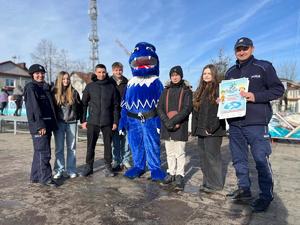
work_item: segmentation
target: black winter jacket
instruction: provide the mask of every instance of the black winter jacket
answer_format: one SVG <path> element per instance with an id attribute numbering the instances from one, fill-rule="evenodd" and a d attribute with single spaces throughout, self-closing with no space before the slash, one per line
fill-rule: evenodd
<path id="1" fill-rule="evenodd" d="M 119 116 L 120 97 L 117 90 L 107 77 L 105 80 L 97 80 L 88 84 L 84 90 L 82 98 L 83 108 L 83 115 L 82 122 L 86 122 L 86 121 L 90 124 L 101 126 L 112 126 L 112 124 L 118 124 Z M 87 121 L 87 108 L 89 108 L 89 116 Z"/>
<path id="2" fill-rule="evenodd" d="M 192 93 L 191 88 L 187 81 L 183 80 L 179 85 L 175 85 L 169 82 L 166 86 L 161 95 L 159 101 L 157 109 L 158 114 L 162 122 L 161 129 L 161 139 L 165 140 L 186 141 L 188 140 L 188 125 L 189 115 L 192 110 Z M 178 107 L 179 103 L 180 93 L 183 88 L 183 95 L 180 112 L 171 119 L 167 118 L 166 107 L 166 100 L 167 90 L 169 90 L 168 111 L 178 111 Z M 175 126 L 176 124 L 180 124 L 180 127 L 176 129 Z"/>
<path id="3" fill-rule="evenodd" d="M 284 87 L 283 85 L 277 76 L 276 72 L 271 63 L 267 61 L 259 60 L 255 59 L 252 55 L 247 61 L 241 64 L 237 61 L 235 66 L 232 67 L 226 72 L 225 79 L 235 79 L 245 77 L 249 79 L 249 87 L 248 91 L 253 93 L 255 97 L 255 102 L 247 102 L 246 111 L 246 116 L 237 118 L 228 119 L 229 124 L 238 126 L 257 125 L 267 125 L 272 117 L 272 109 L 270 103 L 270 101 L 274 100 L 281 97 L 284 93 Z"/>
<path id="4" fill-rule="evenodd" d="M 82 102 L 78 93 L 73 87 L 72 89 L 74 102 L 71 106 L 65 105 L 60 106 L 56 104 L 53 105 L 55 105 L 55 106 L 57 118 L 59 121 L 63 121 L 67 123 L 76 123 L 78 119 L 82 121 L 83 107 Z M 54 100 L 54 104 L 55 102 L 55 98 Z"/>
<path id="5" fill-rule="evenodd" d="M 123 97 L 128 81 L 128 80 L 124 75 L 120 84 L 117 84 L 117 82 L 112 75 L 109 79 L 110 79 L 110 82 L 114 84 L 118 91 L 120 98 L 123 99 Z"/>
<path id="6" fill-rule="evenodd" d="M 221 120 L 217 117 L 218 105 L 215 103 L 214 105 L 208 98 L 208 94 L 205 90 L 202 95 L 200 104 L 199 111 L 194 110 L 193 108 L 192 121 L 192 135 L 195 136 L 199 136 L 203 137 L 208 136 L 225 136 L 226 134 L 226 127 L 225 120 Z M 217 94 L 216 97 L 217 99 Z"/>
<path id="7" fill-rule="evenodd" d="M 44 82 L 40 83 L 33 80 L 33 81 L 27 84 L 24 89 L 24 97 L 27 116 L 29 125 L 29 129 L 31 134 L 36 134 L 40 129 L 45 128 L 49 132 L 50 132 L 57 128 L 57 121 L 55 112 L 55 108 L 53 103 L 52 96 L 50 90 L 50 86 Z"/>

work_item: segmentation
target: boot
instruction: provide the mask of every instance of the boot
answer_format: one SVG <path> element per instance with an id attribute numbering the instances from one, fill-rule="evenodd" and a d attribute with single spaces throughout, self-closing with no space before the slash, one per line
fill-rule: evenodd
<path id="1" fill-rule="evenodd" d="M 79 173 L 79 176 L 82 177 L 86 177 L 92 174 L 93 174 L 93 167 L 89 165 L 86 165 L 83 171 Z"/>
<path id="2" fill-rule="evenodd" d="M 184 181 L 183 176 L 179 175 L 176 175 L 175 181 L 175 185 L 176 185 L 175 189 L 179 190 L 183 190 L 184 188 Z"/>
<path id="3" fill-rule="evenodd" d="M 237 201 L 235 200 L 240 201 L 244 201 L 251 200 L 252 198 L 251 191 L 249 189 L 245 189 L 239 188 L 238 189 L 234 191 L 231 193 L 227 194 L 227 198 L 228 197 L 232 200 Z"/>
<path id="4" fill-rule="evenodd" d="M 175 175 L 172 175 L 168 173 L 166 177 L 164 179 L 162 183 L 166 185 L 174 182 L 175 180 Z"/>

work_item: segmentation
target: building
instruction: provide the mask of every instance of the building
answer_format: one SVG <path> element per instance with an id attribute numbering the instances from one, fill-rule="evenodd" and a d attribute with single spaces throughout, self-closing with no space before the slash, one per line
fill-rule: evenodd
<path id="1" fill-rule="evenodd" d="M 273 111 L 274 113 L 279 112 L 296 113 L 300 113 L 300 83 L 286 79 L 281 79 L 282 82 L 285 88 L 285 92 L 283 96 L 280 99 L 272 101 L 272 105 Z"/>
<path id="2" fill-rule="evenodd" d="M 91 82 L 91 79 L 92 73 L 74 72 L 72 72 L 71 75 L 71 83 L 73 87 L 77 90 L 80 95 L 81 97 L 82 95 L 82 93 L 86 85 L 87 84 Z"/>
<path id="3" fill-rule="evenodd" d="M 284 85 L 286 89 L 285 95 L 284 96 L 282 100 L 283 100 L 281 105 L 282 105 L 285 111 L 288 111 L 294 113 L 300 113 L 300 83 L 297 83 L 297 82 L 285 79 L 281 79 L 281 80 Z"/>
<path id="4" fill-rule="evenodd" d="M 1 63 L 0 64 L 0 88 L 6 87 L 5 88 L 11 92 L 18 84 L 22 87 L 24 87 L 26 83 L 30 82 L 31 81 L 31 77 L 28 72 L 28 70 L 25 63 L 17 63 L 17 64 L 11 61 L 6 61 Z"/>

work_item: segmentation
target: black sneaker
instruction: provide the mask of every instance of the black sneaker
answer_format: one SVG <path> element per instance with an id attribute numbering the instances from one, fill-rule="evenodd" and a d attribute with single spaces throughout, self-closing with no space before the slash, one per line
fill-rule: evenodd
<path id="1" fill-rule="evenodd" d="M 202 192 L 209 194 L 212 194 L 217 192 L 217 190 L 215 189 L 210 188 L 204 185 L 201 185 L 199 191 Z"/>
<path id="2" fill-rule="evenodd" d="M 166 184 L 166 185 L 171 183 L 175 181 L 175 175 L 171 175 L 168 173 L 166 177 L 164 179 L 162 183 L 162 184 Z"/>
<path id="3" fill-rule="evenodd" d="M 104 170 L 104 173 L 105 177 L 114 177 L 115 175 L 111 167 L 106 166 Z"/>
<path id="4" fill-rule="evenodd" d="M 179 190 L 183 190 L 184 188 L 184 181 L 183 176 L 179 175 L 176 175 L 175 180 L 175 189 Z"/>
<path id="5" fill-rule="evenodd" d="M 119 165 L 118 165 L 114 167 L 112 167 L 112 171 L 115 172 L 121 172 L 123 168 Z"/>
<path id="6" fill-rule="evenodd" d="M 45 186 L 52 187 L 54 188 L 58 187 L 58 184 L 52 179 L 50 179 L 44 183 L 41 183 Z"/>
<path id="7" fill-rule="evenodd" d="M 230 200 L 244 201 L 253 199 L 252 198 L 251 191 L 249 190 L 245 190 L 240 188 L 236 190 L 231 193 L 227 194 L 226 196 L 230 198 L 232 199 Z"/>
<path id="8" fill-rule="evenodd" d="M 251 202 L 250 208 L 251 206 L 252 212 L 253 212 L 257 213 L 266 211 L 269 206 L 271 202 L 272 201 L 270 201 L 263 199 L 260 198 L 256 199 L 252 204 Z"/>
<path id="9" fill-rule="evenodd" d="M 79 173 L 79 176 L 82 177 L 86 177 L 91 175 L 92 173 L 93 175 L 93 169 L 89 167 L 85 167 L 83 171 Z"/>

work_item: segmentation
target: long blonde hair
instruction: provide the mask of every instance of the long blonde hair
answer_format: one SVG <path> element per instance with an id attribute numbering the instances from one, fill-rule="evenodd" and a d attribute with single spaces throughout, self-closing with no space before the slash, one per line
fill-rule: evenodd
<path id="1" fill-rule="evenodd" d="M 73 93 L 73 89 L 71 84 L 70 84 L 65 88 L 63 85 L 63 79 L 64 75 L 68 75 L 69 80 L 70 78 L 70 76 L 68 72 L 62 71 L 58 74 L 55 84 L 54 93 L 54 99 L 56 104 L 60 106 L 65 104 L 68 105 L 72 105 L 74 102 Z"/>

